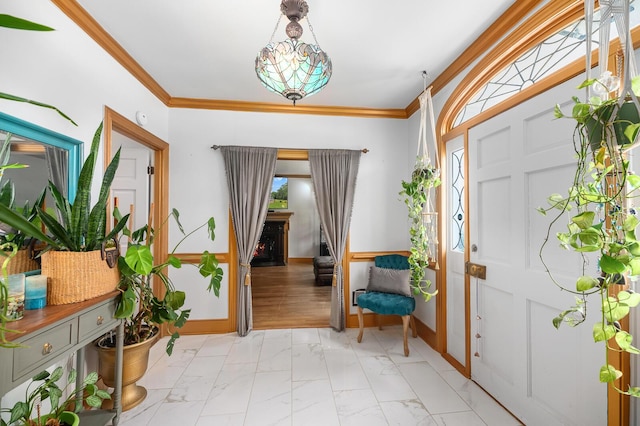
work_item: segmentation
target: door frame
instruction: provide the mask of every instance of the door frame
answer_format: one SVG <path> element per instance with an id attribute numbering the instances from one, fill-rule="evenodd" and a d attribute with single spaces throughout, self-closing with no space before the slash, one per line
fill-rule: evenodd
<path id="1" fill-rule="evenodd" d="M 113 132 L 117 132 L 146 147 L 153 151 L 154 166 L 153 183 L 153 189 L 150 193 L 150 201 L 153 206 L 152 214 L 157 223 L 159 217 L 164 223 L 157 234 L 153 246 L 154 258 L 162 261 L 166 259 L 168 251 L 168 222 L 162 220 L 168 216 L 169 208 L 168 202 L 169 196 L 169 144 L 131 121 L 122 115 L 105 105 L 104 110 L 103 127 L 104 155 L 103 159 L 105 169 L 111 160 L 113 148 L 112 144 Z M 158 277 L 154 277 L 153 291 L 162 297 L 163 286 Z M 112 215 L 110 203 L 107 207 L 107 218 Z M 107 227 L 111 228 L 111 221 L 107 220 Z M 167 331 L 162 329 L 163 335 Z"/>
<path id="2" fill-rule="evenodd" d="M 229 209 L 229 292 L 230 296 L 229 317 L 230 324 L 236 324 L 237 320 L 237 267 L 238 263 L 237 256 L 237 242 L 232 223 L 231 211 Z M 345 251 L 342 261 L 343 274 L 344 280 L 343 288 L 345 309 L 345 326 L 349 327 L 349 310 L 350 302 L 348 281 L 349 283 L 349 260 L 351 257 L 350 248 L 350 231 L 347 235 Z M 277 160 L 286 160 L 309 161 L 309 149 L 286 149 L 278 148 L 277 155 Z"/>

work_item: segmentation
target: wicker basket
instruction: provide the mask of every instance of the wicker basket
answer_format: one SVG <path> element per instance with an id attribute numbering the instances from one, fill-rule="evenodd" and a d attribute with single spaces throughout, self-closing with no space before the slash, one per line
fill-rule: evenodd
<path id="1" fill-rule="evenodd" d="M 41 274 L 48 276 L 47 305 L 58 305 L 79 302 L 105 294 L 115 290 L 119 281 L 120 275 L 117 266 L 111 268 L 103 258 L 100 250 L 86 252 L 48 251 L 41 256 L 42 262 Z"/>
<path id="2" fill-rule="evenodd" d="M 9 275 L 31 271 L 36 270 L 41 268 L 39 262 L 31 258 L 30 252 L 33 250 L 23 249 L 17 251 L 17 253 L 10 261 L 7 267 Z"/>

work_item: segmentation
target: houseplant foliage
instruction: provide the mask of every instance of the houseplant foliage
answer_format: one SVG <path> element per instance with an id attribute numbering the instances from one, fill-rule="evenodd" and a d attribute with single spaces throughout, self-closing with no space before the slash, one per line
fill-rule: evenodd
<path id="1" fill-rule="evenodd" d="M 625 152 L 634 145 L 640 126 L 636 105 L 628 101 L 628 94 L 621 98 L 606 100 L 594 96 L 585 103 L 575 98 L 571 115 L 566 117 L 556 105 L 556 118 L 572 118 L 576 122 L 573 139 L 577 160 L 573 180 L 566 195 L 552 194 L 548 199 L 550 207 L 537 209 L 543 214 L 555 212 L 540 252 L 542 263 L 556 285 L 561 289 L 575 295 L 576 303 L 553 318 L 553 324 L 557 329 L 563 323 L 573 327 L 584 322 L 587 317 L 588 298 L 593 295 L 600 309 L 598 320 L 593 326 L 593 340 L 604 345 L 605 361 L 599 372 L 600 381 L 611 384 L 619 392 L 633 396 L 640 397 L 640 387 L 621 389 L 615 382 L 623 375 L 609 360 L 611 351 L 622 351 L 636 355 L 640 352 L 632 343 L 634 338 L 621 326 L 621 321 L 628 316 L 630 309 L 640 304 L 640 294 L 634 292 L 629 285 L 640 273 L 640 242 L 637 236 L 639 220 L 632 201 L 640 194 L 640 177 L 632 171 Z M 552 227 L 567 216 L 568 220 L 565 231 L 557 233 L 556 237 L 562 248 L 578 253 L 582 260 L 582 273 L 574 283 L 562 283 L 554 277 L 545 262 L 544 249 L 549 241 Z M 580 87 L 603 84 L 597 80 L 587 80 Z M 621 114 L 622 108 L 632 109 L 634 114 Z M 637 79 L 633 79 L 633 91 L 637 90 Z M 597 257 L 597 268 L 593 266 L 593 257 Z"/>
<path id="2" fill-rule="evenodd" d="M 175 254 L 180 245 L 189 237 L 206 226 L 211 241 L 215 240 L 215 221 L 212 216 L 206 222 L 187 234 L 179 220 L 179 212 L 174 208 L 158 229 L 163 229 L 166 222 L 172 218 L 183 236 L 165 259 L 154 259 L 152 245 L 157 234 L 152 225 L 148 224 L 132 232 L 125 227 L 122 234 L 129 239 L 126 255 L 118 259 L 121 276 L 119 287 L 122 295 L 116 310 L 115 317 L 125 319 L 125 345 L 140 342 L 148 338 L 162 325 L 168 325 L 173 331 L 166 347 L 167 354 L 171 355 L 176 340 L 179 336 L 178 330 L 185 324 L 190 314 L 190 309 L 184 309 L 186 293 L 176 289 L 167 272 L 169 267 L 182 268 L 182 262 Z M 209 279 L 208 289 L 218 296 L 223 272 L 219 266 L 215 254 L 205 250 L 201 255 L 200 264 L 190 264 L 197 268 L 201 276 Z M 158 278 L 164 287 L 161 295 L 154 294 L 151 281 L 154 277 Z M 116 219 L 123 220 L 117 208 L 113 210 Z"/>
<path id="3" fill-rule="evenodd" d="M 410 220 L 410 238 L 411 244 L 410 255 L 408 259 L 411 271 L 411 286 L 415 295 L 421 295 L 427 301 L 437 294 L 437 290 L 430 292 L 431 281 L 424 279 L 425 271 L 434 255 L 431 248 L 436 237 L 432 231 L 434 224 L 435 217 L 424 213 L 430 205 L 430 191 L 441 184 L 439 170 L 429 163 L 419 156 L 410 181 L 402 181 L 402 190 L 399 194 L 404 197 L 404 202 L 408 209 L 408 216 Z"/>
<path id="4" fill-rule="evenodd" d="M 59 218 L 38 207 L 38 217 L 47 228 L 49 234 L 44 233 L 30 221 L 6 206 L 0 204 L 0 222 L 5 224 L 29 236 L 48 244 L 44 251 L 53 249 L 66 251 L 83 252 L 99 249 L 103 242 L 108 242 L 113 240 L 126 224 L 128 215 L 118 222 L 111 231 L 106 232 L 106 207 L 109 200 L 110 187 L 119 164 L 120 148 L 115 154 L 105 171 L 97 202 L 91 207 L 91 189 L 96 160 L 98 153 L 102 129 L 101 123 L 94 134 L 89 154 L 82 166 L 78 180 L 75 200 L 71 201 L 63 195 L 63 190 L 57 187 L 53 182 L 49 181 L 48 189 L 53 197 Z"/>
<path id="5" fill-rule="evenodd" d="M 8 422 L 0 418 L 0 426 L 15 425 L 22 425 L 35 426 L 39 425 L 54 426 L 60 426 L 63 413 L 68 411 L 79 412 L 84 404 L 78 404 L 78 395 L 82 395 L 81 401 L 94 408 L 100 407 L 104 399 L 110 399 L 109 393 L 97 387 L 98 373 L 92 372 L 85 377 L 80 388 L 72 391 L 71 387 L 76 383 L 76 371 L 72 368 L 67 375 L 67 385 L 61 388 L 57 382 L 64 377 L 64 371 L 62 367 L 57 367 L 51 374 L 46 369 L 33 377 L 25 392 L 25 399 L 16 403 L 12 408 L 3 408 L 2 412 L 10 413 L 10 418 Z M 49 399 L 51 410 L 47 413 L 41 413 L 41 403 Z"/>
<path id="6" fill-rule="evenodd" d="M 48 233 L 44 233 L 35 222 L 33 215 L 17 211 L 7 204 L 0 202 L 0 222 L 5 229 L 10 229 L 9 234 L 20 235 L 24 238 L 34 238 L 46 244 L 45 252 L 49 250 L 76 251 L 87 251 L 99 249 L 103 243 L 111 241 L 126 224 L 128 215 L 119 222 L 110 232 L 106 233 L 106 205 L 108 201 L 110 186 L 118 166 L 120 150 L 118 150 L 105 172 L 97 203 L 91 208 L 91 188 L 102 128 L 101 123 L 94 135 L 90 151 L 84 163 L 78 178 L 76 196 L 73 202 L 63 196 L 63 191 L 49 181 L 49 187 L 59 214 L 57 218 L 35 204 L 35 209 L 39 220 L 47 226 Z M 3 314 L 0 329 L 0 341 L 3 345 L 8 344 L 5 338 L 5 318 Z M 3 305 L 8 291 L 4 285 L 0 285 L 0 301 Z M 4 259 L 3 269 L 5 273 L 10 257 Z M 1 249 L 11 249 L 14 243 L 0 248 Z M 16 167 L 14 164 L 6 167 Z"/>
<path id="7" fill-rule="evenodd" d="M 4 14 L 0 14 L 0 27 L 3 27 L 12 29 L 32 31 L 53 31 L 53 28 L 30 21 L 9 15 Z M 27 103 L 41 107 L 51 109 L 55 111 L 64 118 L 73 124 L 77 125 L 72 119 L 56 107 L 54 106 L 37 101 L 6 93 L 0 92 L 0 99 L 4 99 L 12 101 Z"/>
<path id="8" fill-rule="evenodd" d="M 0 258 L 1 264 L 0 291 L 0 347 L 15 347 L 16 345 L 8 341 L 5 334 L 12 331 L 5 326 L 8 320 L 7 312 L 9 295 L 7 284 L 9 263 L 23 246 L 26 238 L 25 234 L 0 226 L 2 232 L 0 232 Z M 25 165 L 19 164 L 10 164 L 10 156 L 11 134 L 7 134 L 0 148 L 0 183 L 4 175 L 4 170 L 27 167 Z M 0 204 L 6 206 L 11 209 L 14 209 L 14 198 L 15 192 L 14 187 L 10 181 L 6 181 L 0 189 Z M 23 210 L 23 215 L 29 221 L 35 217 L 35 207 L 30 208 L 27 204 Z M 41 202 L 44 197 L 44 192 L 36 203 Z"/>

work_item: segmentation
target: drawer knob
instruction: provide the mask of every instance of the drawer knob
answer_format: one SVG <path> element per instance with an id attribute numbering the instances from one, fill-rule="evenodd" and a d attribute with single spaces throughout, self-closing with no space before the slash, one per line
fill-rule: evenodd
<path id="1" fill-rule="evenodd" d="M 104 318 L 104 317 L 100 315 L 100 316 L 97 317 L 97 324 L 98 326 L 103 324 Z"/>
<path id="2" fill-rule="evenodd" d="M 43 346 L 42 353 L 43 355 L 47 355 L 51 353 L 53 349 L 53 345 L 52 345 L 49 343 L 45 343 Z"/>

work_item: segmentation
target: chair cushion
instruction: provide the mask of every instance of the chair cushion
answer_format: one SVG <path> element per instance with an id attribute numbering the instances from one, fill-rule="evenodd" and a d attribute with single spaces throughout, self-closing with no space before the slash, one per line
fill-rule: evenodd
<path id="1" fill-rule="evenodd" d="M 326 269 L 331 268 L 332 270 L 334 266 L 334 262 L 332 256 L 316 256 L 313 260 L 314 266 L 318 268 Z"/>
<path id="2" fill-rule="evenodd" d="M 370 266 L 369 279 L 367 287 L 367 291 L 373 291 L 378 292 L 399 294 L 410 297 L 412 297 L 410 285 L 410 269 L 396 269 L 380 268 L 376 266 Z"/>
<path id="3" fill-rule="evenodd" d="M 374 260 L 375 266 L 383 268 L 396 269 L 411 269 L 407 257 L 402 255 L 396 254 L 390 254 L 388 255 L 384 255 L 376 256 Z"/>
<path id="4" fill-rule="evenodd" d="M 407 297 L 402 295 L 396 294 L 376 292 L 368 292 L 358 296 L 357 301 L 359 307 L 369 309 L 376 313 L 386 315 L 400 315 L 402 316 L 411 314 L 415 309 L 415 299 L 412 297 Z"/>

